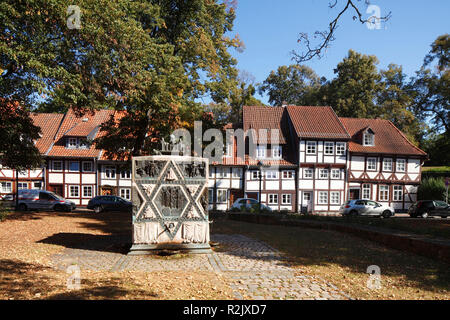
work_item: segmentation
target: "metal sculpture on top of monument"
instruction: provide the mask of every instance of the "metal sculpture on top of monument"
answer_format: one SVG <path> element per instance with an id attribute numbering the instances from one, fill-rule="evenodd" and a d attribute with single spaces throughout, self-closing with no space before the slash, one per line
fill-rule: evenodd
<path id="1" fill-rule="evenodd" d="M 158 155 L 154 156 L 141 156 L 132 158 L 133 204 L 133 243 L 129 254 L 147 254 L 159 250 L 175 250 L 188 251 L 194 253 L 206 253 L 211 251 L 209 241 L 208 196 L 208 159 L 188 156 L 166 155 Z M 163 140 L 163 151 L 165 146 Z"/>

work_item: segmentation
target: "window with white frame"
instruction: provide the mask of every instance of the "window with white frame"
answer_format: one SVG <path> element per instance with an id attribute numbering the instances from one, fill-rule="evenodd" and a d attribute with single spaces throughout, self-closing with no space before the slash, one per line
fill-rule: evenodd
<path id="1" fill-rule="evenodd" d="M 402 201 L 403 199 L 403 187 L 399 185 L 394 185 L 393 188 L 393 201 Z"/>
<path id="2" fill-rule="evenodd" d="M 93 191 L 93 187 L 91 186 L 83 186 L 83 198 L 90 198 L 93 196 L 92 189 Z"/>
<path id="3" fill-rule="evenodd" d="M 283 173 L 283 179 L 293 179 L 294 175 L 294 171 L 292 170 L 284 170 Z"/>
<path id="4" fill-rule="evenodd" d="M 346 145 L 346 143 L 344 142 L 336 142 L 336 155 L 345 155 Z"/>
<path id="5" fill-rule="evenodd" d="M 314 172 L 312 168 L 304 168 L 303 171 L 303 177 L 306 179 L 312 179 L 313 177 Z"/>
<path id="6" fill-rule="evenodd" d="M 215 168 L 210 166 L 209 169 L 209 178 L 213 178 L 214 176 L 214 172 Z"/>
<path id="7" fill-rule="evenodd" d="M 222 176 L 225 178 L 229 176 L 230 167 L 229 169 L 229 167 L 226 167 L 222 168 Z"/>
<path id="8" fill-rule="evenodd" d="M 391 158 L 386 158 L 384 159 L 383 160 L 383 171 L 392 171 L 392 167 L 393 163 Z"/>
<path id="9" fill-rule="evenodd" d="M 316 154 L 316 150 L 317 146 L 315 141 L 307 141 L 306 144 L 306 154 Z"/>
<path id="10" fill-rule="evenodd" d="M 19 182 L 18 185 L 18 190 L 28 189 L 28 183 Z"/>
<path id="11" fill-rule="evenodd" d="M 324 149 L 324 154 L 327 155 L 333 155 L 334 153 L 334 142 L 325 142 Z"/>
<path id="12" fill-rule="evenodd" d="M 291 194 L 283 194 L 282 197 L 282 204 L 291 204 L 291 196 L 292 198 Z"/>
<path id="13" fill-rule="evenodd" d="M 252 180 L 258 180 L 259 178 L 259 171 L 253 170 L 255 171 L 251 171 L 251 176 Z"/>
<path id="14" fill-rule="evenodd" d="M 121 173 L 121 179 L 131 179 L 131 171 L 129 170 L 122 170 Z"/>
<path id="15" fill-rule="evenodd" d="M 366 169 L 371 171 L 375 171 L 377 167 L 377 159 L 375 158 L 367 158 L 367 167 Z"/>
<path id="16" fill-rule="evenodd" d="M 328 192 L 326 191 L 319 191 L 318 198 L 318 203 L 321 204 L 328 204 Z"/>
<path id="17" fill-rule="evenodd" d="M 217 192 L 217 202 L 220 203 L 226 203 L 227 201 L 227 190 L 225 189 L 218 189 Z"/>
<path id="18" fill-rule="evenodd" d="M 271 204 L 278 204 L 278 194 L 269 194 L 268 197 L 268 203 Z"/>
<path id="19" fill-rule="evenodd" d="M 33 182 L 33 187 L 31 188 L 35 189 L 40 190 L 42 189 L 42 182 L 38 181 L 40 182 Z"/>
<path id="20" fill-rule="evenodd" d="M 53 162 L 52 160 L 52 170 L 55 171 L 62 171 L 63 169 L 63 163 L 62 161 L 58 161 L 54 160 Z"/>
<path id="21" fill-rule="evenodd" d="M 77 161 L 70 161 L 69 164 L 69 171 L 72 172 L 79 172 L 79 162 Z"/>
<path id="22" fill-rule="evenodd" d="M 278 179 L 278 171 L 272 170 L 270 170 L 265 172 L 266 179 L 272 179 L 270 180 L 277 179 Z"/>
<path id="23" fill-rule="evenodd" d="M 266 158 L 266 146 L 257 146 L 256 153 L 256 157 L 259 158 Z"/>
<path id="24" fill-rule="evenodd" d="M 121 188 L 120 191 L 120 197 L 125 198 L 123 199 L 131 200 L 131 189 L 129 188 Z"/>
<path id="25" fill-rule="evenodd" d="M 75 185 L 70 185 L 69 188 L 69 197 L 75 198 L 73 197 L 79 197 L 79 186 Z"/>
<path id="26" fill-rule="evenodd" d="M 1 185 L 1 192 L 4 193 L 8 193 L 12 192 L 12 183 L 10 182 L 1 182 L 0 187 Z"/>
<path id="27" fill-rule="evenodd" d="M 218 167 L 217 169 L 216 167 L 216 178 L 222 178 L 223 176 L 223 169 L 222 167 Z"/>
<path id="28" fill-rule="evenodd" d="M 319 179 L 328 179 L 329 175 L 329 170 L 327 169 L 319 169 Z"/>
<path id="29" fill-rule="evenodd" d="M 272 158 L 279 159 L 282 157 L 282 147 L 280 146 L 272 146 Z"/>
<path id="30" fill-rule="evenodd" d="M 396 171 L 399 172 L 405 172 L 406 168 L 406 160 L 404 159 L 397 159 L 396 162 Z"/>
<path id="31" fill-rule="evenodd" d="M 77 138 L 68 138 L 67 141 L 67 148 L 77 148 L 78 144 Z"/>
<path id="32" fill-rule="evenodd" d="M 370 132 L 365 132 L 363 136 L 363 145 L 366 146 L 374 146 L 374 134 Z"/>
<path id="33" fill-rule="evenodd" d="M 331 178 L 334 179 L 340 179 L 341 177 L 341 170 L 339 169 L 331 169 Z"/>
<path id="34" fill-rule="evenodd" d="M 389 199 L 389 186 L 385 185 L 380 185 L 379 188 L 379 201 L 388 201 Z"/>
<path id="35" fill-rule="evenodd" d="M 214 203 L 214 189 L 210 188 L 209 190 L 208 188 L 208 203 Z"/>
<path id="36" fill-rule="evenodd" d="M 371 199 L 371 188 L 370 184 L 363 184 L 362 189 L 362 199 Z"/>
<path id="37" fill-rule="evenodd" d="M 93 163 L 90 161 L 84 161 L 83 160 L 82 165 L 83 172 L 92 172 L 93 170 Z"/>
<path id="38" fill-rule="evenodd" d="M 116 170 L 115 166 L 105 166 L 104 169 L 104 177 L 110 179 L 115 179 L 116 175 Z"/>
<path id="39" fill-rule="evenodd" d="M 338 191 L 333 191 L 331 192 L 330 193 L 330 203 L 333 204 L 340 204 L 340 192 Z"/>

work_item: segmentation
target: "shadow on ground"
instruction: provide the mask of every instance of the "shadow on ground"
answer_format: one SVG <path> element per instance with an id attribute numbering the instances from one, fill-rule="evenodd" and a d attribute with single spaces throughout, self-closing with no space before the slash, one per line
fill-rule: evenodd
<path id="1" fill-rule="evenodd" d="M 137 289 L 140 284 L 128 279 L 124 280 L 119 277 L 108 278 L 102 277 L 94 280 L 81 278 L 81 290 L 68 290 L 66 285 L 69 274 L 55 272 L 55 270 L 38 264 L 27 263 L 16 260 L 1 259 L 0 262 L 0 298 L 5 299 L 108 299 L 116 299 L 123 298 L 129 295 L 135 298 L 142 299 L 159 297 L 155 292 Z"/>

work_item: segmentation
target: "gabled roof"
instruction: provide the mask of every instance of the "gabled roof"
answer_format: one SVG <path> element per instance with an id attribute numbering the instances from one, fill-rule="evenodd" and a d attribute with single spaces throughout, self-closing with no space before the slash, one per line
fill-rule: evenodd
<path id="1" fill-rule="evenodd" d="M 279 144 L 286 144 L 288 139 L 288 128 L 287 115 L 284 107 L 251 106 L 243 106 L 243 129 L 245 133 L 250 129 L 254 129 L 256 137 L 256 143 Z M 272 137 L 272 129 L 278 130 L 278 137 L 274 135 Z M 260 130 L 267 130 L 265 135 L 259 135 Z"/>
<path id="2" fill-rule="evenodd" d="M 351 140 L 349 143 L 349 151 L 352 152 L 370 153 L 389 154 L 409 155 L 426 156 L 427 154 L 422 150 L 412 144 L 406 137 L 391 121 L 382 119 L 347 118 L 343 118 L 339 118 L 351 136 Z M 374 132 L 375 144 L 374 146 L 366 146 L 362 145 L 362 137 L 361 133 L 367 129 L 368 127 Z"/>
<path id="3" fill-rule="evenodd" d="M 49 113 L 32 113 L 30 116 L 33 121 L 35 125 L 41 128 L 41 136 L 36 142 L 36 146 L 41 154 L 45 154 L 51 146 L 54 140 L 56 134 L 61 124 L 61 122 L 64 116 L 63 114 Z"/>
<path id="4" fill-rule="evenodd" d="M 70 149 L 66 148 L 66 137 L 82 137 L 91 139 L 95 139 L 98 133 L 99 127 L 102 123 L 106 121 L 114 114 L 114 110 L 99 110 L 92 114 L 88 113 L 81 117 L 77 117 L 73 111 L 70 109 L 65 115 L 60 127 L 55 137 L 53 145 L 47 155 L 50 156 L 79 157 L 99 157 L 101 150 L 95 149 L 94 145 L 92 145 L 86 149 Z"/>
<path id="5" fill-rule="evenodd" d="M 289 105 L 286 108 L 296 133 L 299 138 L 313 138 L 322 139 L 326 138 L 331 139 L 349 139 L 350 136 L 344 127 L 332 108 L 328 106 L 298 106 Z"/>

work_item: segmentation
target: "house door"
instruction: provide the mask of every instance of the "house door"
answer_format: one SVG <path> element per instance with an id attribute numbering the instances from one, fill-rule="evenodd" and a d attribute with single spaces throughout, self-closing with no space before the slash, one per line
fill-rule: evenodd
<path id="1" fill-rule="evenodd" d="M 358 189 L 349 189 L 349 200 L 355 200 L 360 198 L 360 190 Z"/>
<path id="2" fill-rule="evenodd" d="M 239 198 L 243 198 L 244 196 L 243 190 L 236 190 L 232 189 L 234 190 L 230 190 L 230 205 L 228 206 L 232 206 L 237 199 Z"/>
<path id="3" fill-rule="evenodd" d="M 303 192 L 303 197 L 302 206 L 307 208 L 307 212 L 311 212 L 313 208 L 312 203 L 313 205 L 313 201 L 312 192 L 310 191 L 305 191 L 307 192 Z"/>
<path id="4" fill-rule="evenodd" d="M 255 199 L 257 200 L 259 199 L 258 194 L 258 192 L 247 192 L 247 198 Z"/>
<path id="5" fill-rule="evenodd" d="M 60 197 L 64 197 L 63 190 L 63 185 L 54 185 L 50 184 L 48 189 L 50 190 L 48 191 L 54 192 L 56 194 L 62 196 Z"/>

